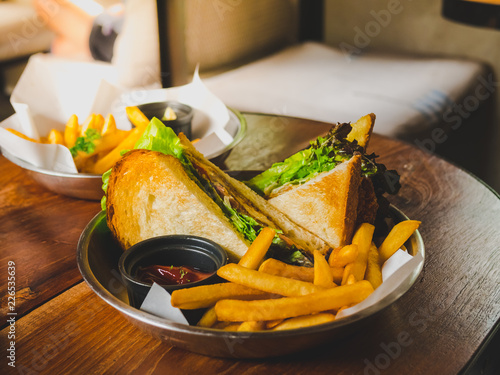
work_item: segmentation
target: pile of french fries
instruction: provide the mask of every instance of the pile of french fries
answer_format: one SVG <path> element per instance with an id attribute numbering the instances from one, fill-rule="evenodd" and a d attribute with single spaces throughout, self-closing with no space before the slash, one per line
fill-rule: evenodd
<path id="1" fill-rule="evenodd" d="M 6 129 L 10 132 L 17 135 L 26 140 L 39 143 L 60 144 L 68 147 L 71 151 L 78 171 L 84 173 L 89 173 L 102 174 L 112 167 L 114 163 L 120 159 L 122 151 L 132 149 L 137 141 L 143 133 L 149 123 L 149 119 L 135 106 L 126 107 L 126 112 L 130 121 L 134 126 L 132 129 L 127 131 L 118 129 L 114 118 L 112 114 L 108 114 L 105 119 L 102 114 L 93 114 L 89 115 L 83 124 L 79 124 L 78 116 L 72 115 L 67 122 L 63 131 L 52 129 L 47 136 L 37 140 L 30 138 L 19 132 L 13 129 Z M 83 149 L 77 145 L 85 143 L 91 142 L 93 146 L 88 149 Z"/>
<path id="2" fill-rule="evenodd" d="M 326 257 L 318 251 L 314 251 L 314 267 L 293 266 L 272 258 L 263 260 L 276 233 L 272 228 L 264 228 L 238 263 L 227 264 L 219 269 L 217 274 L 228 282 L 176 290 L 171 295 L 171 305 L 181 309 L 207 309 L 197 326 L 234 331 L 261 331 L 295 329 L 334 321 L 341 310 L 358 304 L 370 295 L 382 282 L 381 267 L 408 239 L 419 226 L 421 222 L 414 220 L 405 220 L 394 226 L 378 248 L 373 241 L 374 225 L 363 223 L 355 232 L 351 244 L 335 249 Z"/>

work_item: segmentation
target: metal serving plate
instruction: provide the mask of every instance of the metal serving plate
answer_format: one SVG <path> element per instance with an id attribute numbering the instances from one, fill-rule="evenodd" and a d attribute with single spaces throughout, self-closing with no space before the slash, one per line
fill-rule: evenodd
<path id="1" fill-rule="evenodd" d="M 417 230 L 406 243 L 407 251 L 413 255 L 420 253 L 422 258 L 418 265 L 396 290 L 373 305 L 354 314 L 332 322 L 307 328 L 270 332 L 232 332 L 198 327 L 175 323 L 129 306 L 126 288 L 122 282 L 118 269 L 118 260 L 123 251 L 115 242 L 106 224 L 105 212 L 100 212 L 89 223 L 80 237 L 77 252 L 77 262 L 81 273 L 85 281 L 96 294 L 122 314 L 137 327 L 169 344 L 197 353 L 216 357 L 239 358 L 259 358 L 279 356 L 289 354 L 314 347 L 330 341 L 338 340 L 355 331 L 368 322 L 371 317 L 393 303 L 409 290 L 417 278 L 422 269 L 424 261 L 424 244 L 420 234 Z M 396 222 L 408 219 L 401 211 L 391 205 L 391 214 Z"/>
<path id="2" fill-rule="evenodd" d="M 30 176 L 38 183 L 48 189 L 56 193 L 80 199 L 100 201 L 103 195 L 102 184 L 102 176 L 97 174 L 81 173 L 65 173 L 41 168 L 20 159 L 4 150 L 2 150 L 2 154 L 9 160 L 27 171 Z M 230 121 L 234 124 L 235 132 L 231 143 L 211 155 L 210 160 L 217 165 L 221 165 L 230 153 L 233 148 L 245 137 L 247 130 L 247 124 L 244 116 L 236 110 L 229 109 Z"/>

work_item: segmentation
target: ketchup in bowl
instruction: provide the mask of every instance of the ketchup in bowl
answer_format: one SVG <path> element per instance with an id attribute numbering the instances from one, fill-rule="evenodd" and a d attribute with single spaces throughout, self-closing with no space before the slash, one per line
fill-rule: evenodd
<path id="1" fill-rule="evenodd" d="M 155 282 L 161 285 L 181 285 L 196 282 L 207 278 L 213 275 L 215 272 L 204 272 L 189 266 L 175 266 L 151 265 L 150 266 L 140 267 L 137 271 L 136 278 L 145 283 L 151 283 Z"/>
<path id="2" fill-rule="evenodd" d="M 188 235 L 166 235 L 147 239 L 133 245 L 121 255 L 118 266 L 123 282 L 126 287 L 130 305 L 139 309 L 154 282 L 170 293 L 174 290 L 213 283 L 221 282 L 217 274 L 217 270 L 227 263 L 228 259 L 225 250 L 220 245 L 206 238 Z"/>

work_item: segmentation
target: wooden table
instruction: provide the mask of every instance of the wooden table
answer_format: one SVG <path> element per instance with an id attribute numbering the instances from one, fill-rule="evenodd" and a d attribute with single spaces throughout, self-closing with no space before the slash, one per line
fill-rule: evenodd
<path id="1" fill-rule="evenodd" d="M 409 145 L 374 134 L 369 150 L 381 155 L 380 161 L 400 172 L 403 187 L 397 196 L 390 197 L 390 201 L 412 218 L 422 221 L 421 231 L 426 247 L 426 264 L 415 285 L 399 300 L 374 318 L 372 326 L 340 342 L 288 357 L 263 360 L 236 360 L 205 357 L 166 345 L 141 332 L 93 293 L 82 280 L 76 264 L 75 251 L 79 236 L 85 226 L 100 209 L 99 202 L 78 200 L 54 194 L 33 182 L 21 168 L 0 156 L 0 288 L 2 321 L 0 369 L 8 369 L 7 373 L 38 374 L 201 374 L 266 373 L 287 374 L 332 373 L 357 374 L 455 374 L 483 366 L 498 366 L 487 354 L 492 350 L 490 341 L 497 341 L 500 316 L 500 199 L 494 192 L 466 172 L 434 156 Z M 261 169 L 308 145 L 308 140 L 326 132 L 331 125 L 284 117 L 247 114 L 248 135 L 234 150 L 225 162 L 231 169 Z M 8 270 L 15 276 L 15 305 L 8 303 Z M 15 348 L 15 368 L 9 367 L 9 348 L 12 340 Z M 9 270 L 9 262 L 16 264 Z"/>

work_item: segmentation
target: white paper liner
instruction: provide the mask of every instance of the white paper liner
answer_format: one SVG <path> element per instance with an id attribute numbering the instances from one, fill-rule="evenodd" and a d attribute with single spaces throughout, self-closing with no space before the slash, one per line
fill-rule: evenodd
<path id="1" fill-rule="evenodd" d="M 354 314 L 371 306 L 384 299 L 389 295 L 394 294 L 403 293 L 406 285 L 413 272 L 423 261 L 423 255 L 419 252 L 413 257 L 401 248 L 386 261 L 382 267 L 382 273 L 383 283 L 368 297 L 363 301 L 353 307 L 342 310 L 337 314 L 337 318 L 345 317 Z M 146 300 L 155 307 L 148 310 L 146 310 L 142 304 L 141 309 L 149 312 L 159 317 L 173 320 L 172 316 L 176 316 L 183 313 L 177 308 L 170 305 L 170 294 L 158 285 L 158 287 L 151 288 L 147 295 Z"/>
<path id="2" fill-rule="evenodd" d="M 140 308 L 142 310 L 152 314 L 175 322 L 184 324 L 188 325 L 188 322 L 182 313 L 180 309 L 175 308 L 171 306 L 171 297 L 169 293 L 159 285 L 157 283 L 153 283 L 152 287 L 144 300 Z"/>
<path id="3" fill-rule="evenodd" d="M 395 295 L 402 294 L 413 272 L 423 261 L 423 255 L 419 252 L 414 256 L 412 256 L 402 249 L 399 249 L 386 261 L 382 267 L 382 284 L 369 296 L 366 299 L 352 307 L 343 310 L 338 313 L 336 318 L 340 318 L 352 315 L 373 305 L 381 301 L 388 296 L 393 294 Z"/>
<path id="4" fill-rule="evenodd" d="M 5 128 L 11 128 L 37 140 L 43 136 L 47 136 L 52 128 L 63 131 L 66 123 L 72 114 L 77 114 L 80 125 L 92 112 L 105 116 L 110 113 L 114 115 L 118 129 L 127 130 L 132 128 L 125 111 L 126 106 L 158 101 L 175 100 L 193 107 L 194 113 L 192 128 L 193 137 L 201 139 L 194 146 L 208 158 L 216 156 L 232 142 L 237 130 L 226 106 L 206 88 L 196 72 L 192 82 L 186 85 L 167 89 L 161 89 L 148 87 L 134 90 L 125 89 L 118 87 L 116 70 L 111 64 L 80 62 L 63 59 L 46 54 L 37 54 L 31 57 L 11 96 L 11 103 L 17 113 L 0 123 L 0 148 L 4 149 L 14 156 L 39 168 L 57 172 L 78 173 L 69 149 L 61 145 L 39 144 L 25 140 L 8 132 Z"/>

